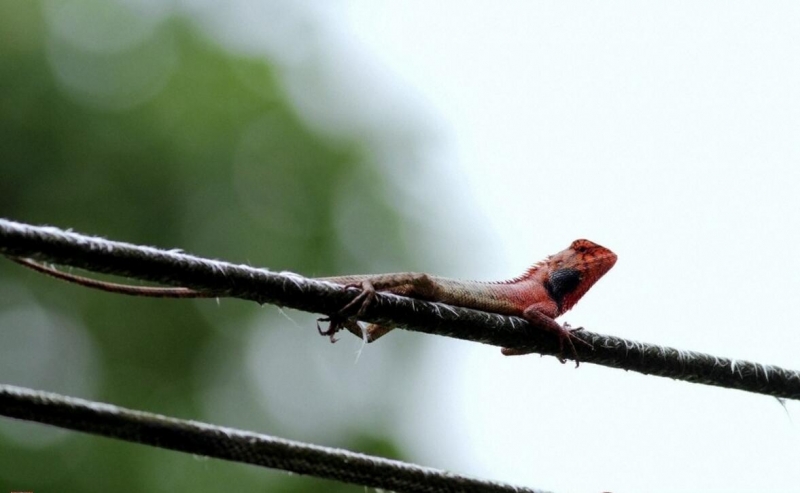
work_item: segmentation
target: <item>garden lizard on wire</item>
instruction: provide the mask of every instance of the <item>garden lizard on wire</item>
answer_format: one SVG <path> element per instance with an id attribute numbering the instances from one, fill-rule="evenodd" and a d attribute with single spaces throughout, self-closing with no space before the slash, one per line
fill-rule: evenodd
<path id="1" fill-rule="evenodd" d="M 507 281 L 489 282 L 460 280 L 438 277 L 422 273 L 396 273 L 392 274 L 339 276 L 317 279 L 360 289 L 362 293 L 335 315 L 321 320 L 330 322 L 329 328 L 318 332 L 333 339 L 337 331 L 344 327 L 361 338 L 362 332 L 356 321 L 374 297 L 376 291 L 384 291 L 408 297 L 523 318 L 535 327 L 550 331 L 558 335 L 562 346 L 566 342 L 574 352 L 573 340 L 587 344 L 573 333 L 579 329 L 570 329 L 568 324 L 561 326 L 554 320 L 573 307 L 588 290 L 616 263 L 617 257 L 611 250 L 585 239 L 574 240 L 569 247 L 533 265 L 523 274 Z M 373 342 L 395 327 L 372 324 L 366 328 L 365 336 L 366 342 Z M 504 355 L 526 354 L 531 352 L 513 348 L 502 348 Z M 356 309 L 355 315 L 347 315 Z"/>
<path id="2" fill-rule="evenodd" d="M 565 341 L 575 352 L 573 341 L 588 344 L 573 333 L 579 329 L 571 329 L 568 324 L 560 325 L 554 320 L 573 307 L 590 288 L 616 263 L 617 257 L 612 251 L 588 240 L 580 239 L 572 242 L 569 247 L 533 265 L 523 274 L 507 281 L 489 282 L 457 280 L 420 273 L 402 273 L 371 275 L 349 275 L 314 279 L 360 289 L 361 293 L 337 313 L 320 321 L 331 322 L 327 330 L 318 329 L 321 335 L 327 336 L 334 342 L 336 332 L 344 328 L 371 343 L 395 327 L 373 324 L 362 330 L 357 320 L 374 298 L 378 290 L 412 298 L 523 318 L 535 327 L 550 331 L 558 336 L 563 350 Z M 123 294 L 157 297 L 192 298 L 217 296 L 212 292 L 198 291 L 186 288 L 147 288 L 94 280 L 62 272 L 26 259 L 12 258 L 16 262 L 49 275 L 86 286 Z M 505 355 L 525 354 L 531 351 L 512 348 L 502 348 Z"/>

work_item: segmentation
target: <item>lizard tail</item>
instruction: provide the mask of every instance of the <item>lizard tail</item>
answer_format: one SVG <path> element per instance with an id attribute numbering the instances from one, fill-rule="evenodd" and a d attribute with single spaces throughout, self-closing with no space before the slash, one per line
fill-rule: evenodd
<path id="1" fill-rule="evenodd" d="M 212 298 L 219 297 L 219 294 L 178 287 L 155 287 L 137 286 L 101 281 L 67 273 L 31 260 L 8 256 L 9 259 L 25 267 L 50 276 L 62 280 L 83 286 L 108 292 L 135 296 L 169 298 Z"/>

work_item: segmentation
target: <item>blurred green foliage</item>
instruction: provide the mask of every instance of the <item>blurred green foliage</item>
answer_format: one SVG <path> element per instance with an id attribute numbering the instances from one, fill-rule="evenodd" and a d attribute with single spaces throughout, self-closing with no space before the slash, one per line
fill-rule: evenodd
<path id="1" fill-rule="evenodd" d="M 342 245 L 342 235 L 378 235 L 380 262 L 404 257 L 401 219 L 383 198 L 393 193 L 357 138 L 348 141 L 317 135 L 299 118 L 281 89 L 277 69 L 266 60 L 228 53 L 208 39 L 190 20 L 176 16 L 159 21 L 141 41 L 109 50 L 86 48 L 53 27 L 60 3 L 0 2 L 0 216 L 18 221 L 52 225 L 118 240 L 182 249 L 201 255 L 317 275 L 359 270 L 377 259 L 353 258 Z M 225 406 L 238 410 L 224 424 L 282 435 L 281 423 L 261 407 L 243 379 L 249 330 L 279 330 L 265 325 L 263 309 L 233 300 L 222 303 L 131 299 L 66 285 L 1 262 L 0 277 L 0 381 L 64 393 L 185 418 L 209 420 L 208 401 L 230 400 Z M 156 492 L 161 491 L 359 491 L 363 489 L 58 430 L 2 419 L 0 425 L 0 490 Z M 319 437 L 328 444 L 393 457 L 401 455 L 387 430 L 374 421 L 352 424 L 342 433 Z M 342 228 L 336 221 L 343 199 L 369 210 L 368 220 Z M 211 393 L 200 369 L 207 366 L 231 393 Z M 309 408 L 321 404 L 299 386 L 292 398 Z M 313 327 L 298 318 L 300 341 L 312 345 Z M 319 414 L 334 406 L 356 405 L 342 400 L 322 403 Z M 368 409 L 375 404 L 368 394 L 357 406 Z M 313 351 L 340 349 L 314 341 Z M 396 362 L 410 357 L 414 352 L 399 350 Z M 368 188 L 348 189 L 352 183 L 369 183 Z M 400 385 L 395 396 L 383 400 L 402 401 Z M 298 347 L 283 347 L 276 350 L 290 353 Z M 315 379 L 313 371 L 296 378 Z M 223 354 L 207 364 L 209 354 Z M 299 438 L 314 439 L 313 431 Z"/>

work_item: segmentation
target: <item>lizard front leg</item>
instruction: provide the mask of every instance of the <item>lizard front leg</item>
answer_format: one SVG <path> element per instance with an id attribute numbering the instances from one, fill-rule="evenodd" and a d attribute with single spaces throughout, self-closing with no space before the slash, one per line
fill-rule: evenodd
<path id="1" fill-rule="evenodd" d="M 578 367 L 579 363 L 574 341 L 592 348 L 590 344 L 579 337 L 574 333 L 583 329 L 581 328 L 573 329 L 566 323 L 562 326 L 546 313 L 542 311 L 543 307 L 548 312 L 550 307 L 537 304 L 524 309 L 522 317 L 535 327 L 544 329 L 554 333 L 559 337 L 560 353 L 558 358 L 561 363 L 565 363 L 565 358 L 563 357 L 565 341 L 569 347 Z M 518 348 L 502 348 L 501 353 L 507 356 L 528 354 L 535 351 Z"/>

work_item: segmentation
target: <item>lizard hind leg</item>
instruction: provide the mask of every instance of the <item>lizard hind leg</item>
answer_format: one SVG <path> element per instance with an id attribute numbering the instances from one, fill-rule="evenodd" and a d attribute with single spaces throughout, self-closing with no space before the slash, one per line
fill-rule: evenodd
<path id="1" fill-rule="evenodd" d="M 373 342 L 395 328 L 378 324 L 370 324 L 364 332 L 356 320 L 362 315 L 374 300 L 377 291 L 384 291 L 403 296 L 418 297 L 424 299 L 430 298 L 432 292 L 436 287 L 429 276 L 425 274 L 408 273 L 404 274 L 393 274 L 377 275 L 359 279 L 337 278 L 323 278 L 323 280 L 333 280 L 347 288 L 356 288 L 362 291 L 335 314 L 325 318 L 318 319 L 318 330 L 321 335 L 330 337 L 331 342 L 336 342 L 335 333 L 344 328 L 358 337 L 363 339 L 367 342 Z M 319 322 L 330 322 L 328 329 L 324 330 L 319 326 Z"/>
<path id="2" fill-rule="evenodd" d="M 363 314 L 367 307 L 371 304 L 375 297 L 376 290 L 372 283 L 368 280 L 364 280 L 358 283 L 347 284 L 343 287 L 348 288 L 352 287 L 361 289 L 361 293 L 346 305 L 339 310 L 338 315 L 344 316 L 354 308 L 359 307 L 354 316 L 357 317 L 356 318 Z"/>

